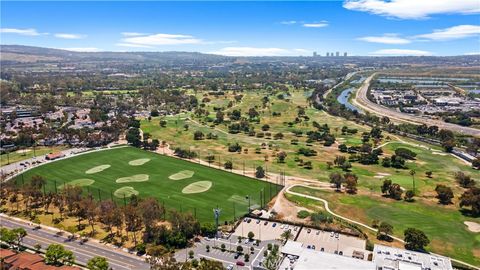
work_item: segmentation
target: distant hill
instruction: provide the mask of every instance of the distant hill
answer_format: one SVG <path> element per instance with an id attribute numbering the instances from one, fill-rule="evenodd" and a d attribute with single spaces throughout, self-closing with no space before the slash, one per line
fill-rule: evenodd
<path id="1" fill-rule="evenodd" d="M 113 52 L 75 52 L 66 50 L 40 47 L 17 45 L 0 45 L 0 61 L 4 63 L 54 62 L 75 61 L 96 61 L 100 60 L 105 61 L 111 60 L 116 61 L 146 61 L 153 62 L 185 61 L 205 61 L 209 62 L 224 61 L 234 61 L 234 58 L 227 57 L 218 55 L 206 54 L 195 52 Z"/>

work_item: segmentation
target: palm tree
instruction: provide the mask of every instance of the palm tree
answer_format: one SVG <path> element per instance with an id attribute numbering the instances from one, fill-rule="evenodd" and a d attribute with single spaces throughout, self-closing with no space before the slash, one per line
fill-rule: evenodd
<path id="1" fill-rule="evenodd" d="M 411 177 L 412 175 L 413 187 L 413 193 L 415 196 L 415 176 L 416 172 L 413 168 L 410 172 Z"/>
<path id="2" fill-rule="evenodd" d="M 291 230 L 287 230 L 283 232 L 280 237 L 281 237 L 282 241 L 285 242 L 289 240 L 292 236 L 292 234 Z"/>

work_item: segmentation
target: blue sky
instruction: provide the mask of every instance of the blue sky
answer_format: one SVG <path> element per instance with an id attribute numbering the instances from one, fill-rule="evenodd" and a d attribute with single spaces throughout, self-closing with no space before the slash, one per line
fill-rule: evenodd
<path id="1" fill-rule="evenodd" d="M 1 44 L 17 44 L 86 51 L 193 51 L 231 55 L 311 55 L 314 50 L 323 56 L 327 52 L 347 52 L 351 55 L 459 55 L 480 53 L 480 0 L 348 0 L 344 1 L 292 2 L 239 2 L 235 1 L 223 2 L 216 1 L 208 2 L 114 2 L 110 1 L 98 2 L 49 2 L 1 1 L 1 27 L 0 32 Z"/>

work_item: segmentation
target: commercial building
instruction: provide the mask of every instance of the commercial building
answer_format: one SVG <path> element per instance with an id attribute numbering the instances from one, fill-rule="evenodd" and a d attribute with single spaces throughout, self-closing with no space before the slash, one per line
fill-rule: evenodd
<path id="1" fill-rule="evenodd" d="M 372 255 L 369 251 L 364 251 L 370 254 L 367 258 L 361 259 L 361 255 L 359 259 L 356 253 L 351 256 L 340 255 L 307 248 L 300 242 L 289 241 L 282 247 L 281 251 L 284 256 L 283 260 L 280 265 L 279 270 L 301 270 L 320 269 L 324 270 L 345 269 L 368 270 L 453 270 L 450 259 L 446 257 L 434 254 L 423 253 L 397 248 L 380 245 L 375 245 Z"/>
<path id="2" fill-rule="evenodd" d="M 344 256 L 307 248 L 304 247 L 302 243 L 293 241 L 288 241 L 282 249 L 281 251 L 285 256 L 278 270 L 303 270 L 320 269 L 324 270 L 345 269 L 370 270 L 375 269 L 375 264 L 371 261 L 359 259 L 352 257 Z"/>
<path id="3" fill-rule="evenodd" d="M 373 253 L 373 261 L 375 264 L 377 270 L 452 270 L 451 260 L 447 257 L 434 254 L 423 253 L 402 249 L 380 245 L 375 245 Z"/>

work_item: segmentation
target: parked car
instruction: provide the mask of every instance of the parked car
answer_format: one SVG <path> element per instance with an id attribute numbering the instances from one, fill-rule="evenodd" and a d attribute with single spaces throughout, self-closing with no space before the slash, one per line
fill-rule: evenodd
<path id="1" fill-rule="evenodd" d="M 233 270 L 234 265 L 233 267 L 233 265 L 229 265 L 227 268 L 227 270 Z"/>
<path id="2" fill-rule="evenodd" d="M 253 220 L 249 219 L 248 218 L 247 223 L 249 223 Z"/>
<path id="3" fill-rule="evenodd" d="M 311 249 L 311 246 L 309 245 L 307 245 L 307 249 Z"/>
<path id="4" fill-rule="evenodd" d="M 272 227 L 276 227 L 277 224 L 275 223 L 273 223 Z"/>
<path id="5" fill-rule="evenodd" d="M 318 231 L 317 230 L 316 235 L 319 235 L 320 233 L 320 231 Z"/>
<path id="6" fill-rule="evenodd" d="M 311 228 L 307 229 L 307 233 L 311 233 L 311 229 L 309 229 Z"/>
<path id="7" fill-rule="evenodd" d="M 339 238 L 339 233 L 335 233 L 335 238 L 339 239 L 337 238 Z"/>
<path id="8" fill-rule="evenodd" d="M 312 245 L 312 249 L 315 250 L 316 249 L 315 245 Z"/>
<path id="9" fill-rule="evenodd" d="M 258 220 L 257 219 L 256 224 L 258 224 L 262 221 L 260 220 Z"/>
<path id="10" fill-rule="evenodd" d="M 331 232 L 330 235 L 330 237 L 334 237 L 335 233 L 333 232 Z"/>
<path id="11" fill-rule="evenodd" d="M 265 226 L 268 225 L 268 221 L 265 221 L 264 224 Z"/>
<path id="12" fill-rule="evenodd" d="M 236 264 L 238 266 L 245 266 L 245 263 L 241 261 L 237 261 Z"/>

